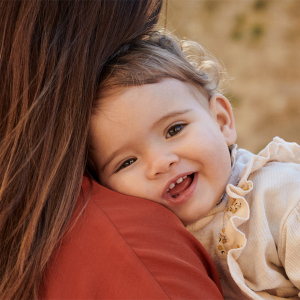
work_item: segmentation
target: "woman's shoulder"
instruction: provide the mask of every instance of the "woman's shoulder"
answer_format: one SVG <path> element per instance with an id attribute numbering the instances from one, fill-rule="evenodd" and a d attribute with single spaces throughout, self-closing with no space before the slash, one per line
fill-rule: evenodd
<path id="1" fill-rule="evenodd" d="M 84 177 L 81 195 L 78 200 L 77 213 L 84 208 L 83 212 L 78 218 L 75 213 L 74 220 L 70 224 L 71 229 L 64 237 L 62 243 L 51 259 L 41 291 L 42 298 L 47 299 L 61 298 L 92 299 L 108 298 L 113 299 L 162 299 L 183 298 L 187 295 L 191 298 L 199 298 L 200 293 L 205 291 L 203 299 L 222 299 L 219 281 L 216 271 L 209 257 L 203 248 L 195 238 L 187 232 L 177 217 L 161 205 L 150 201 L 122 195 L 107 189 Z M 83 204 L 89 198 L 87 205 Z"/>

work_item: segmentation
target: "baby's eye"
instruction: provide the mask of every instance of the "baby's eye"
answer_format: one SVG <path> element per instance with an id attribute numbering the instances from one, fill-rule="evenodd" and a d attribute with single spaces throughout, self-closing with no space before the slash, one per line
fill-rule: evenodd
<path id="1" fill-rule="evenodd" d="M 131 158 L 123 162 L 120 166 L 116 171 L 116 172 L 120 171 L 120 170 L 125 168 L 129 166 L 134 163 L 137 159 L 135 158 Z"/>
<path id="2" fill-rule="evenodd" d="M 167 132 L 166 138 L 169 138 L 178 134 L 186 125 L 187 124 L 175 124 L 177 125 L 173 125 L 172 128 L 171 126 Z"/>

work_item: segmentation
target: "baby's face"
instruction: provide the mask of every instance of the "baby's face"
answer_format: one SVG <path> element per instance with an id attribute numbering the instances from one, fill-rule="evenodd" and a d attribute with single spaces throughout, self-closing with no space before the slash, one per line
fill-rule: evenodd
<path id="1" fill-rule="evenodd" d="M 166 79 L 158 83 L 126 88 L 122 93 L 117 93 L 103 100 L 99 114 L 93 115 L 91 120 L 92 154 L 97 170 L 99 180 L 102 185 L 124 194 L 144 198 L 162 204 L 176 214 L 184 224 L 189 224 L 206 215 L 218 202 L 223 193 L 229 178 L 231 165 L 228 145 L 235 142 L 235 131 L 231 108 L 226 98 L 218 94 L 214 95 L 209 102 L 198 90 L 190 85 L 174 79 Z"/>

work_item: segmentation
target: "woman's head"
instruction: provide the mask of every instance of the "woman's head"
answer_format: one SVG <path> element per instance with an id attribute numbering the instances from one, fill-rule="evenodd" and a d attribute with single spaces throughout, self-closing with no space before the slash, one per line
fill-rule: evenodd
<path id="1" fill-rule="evenodd" d="M 124 44 L 133 39 L 139 38 L 153 28 L 158 18 L 162 0 L 78 0 L 74 1 L 56 0 L 9 1 L 1 0 L 0 5 L 0 185 L 0 242 L 1 246 L 0 267 L 0 299 L 23 299 L 36 298 L 41 275 L 54 248 L 57 244 L 75 207 L 86 162 L 86 144 L 92 107 L 102 69 L 108 58 Z"/>

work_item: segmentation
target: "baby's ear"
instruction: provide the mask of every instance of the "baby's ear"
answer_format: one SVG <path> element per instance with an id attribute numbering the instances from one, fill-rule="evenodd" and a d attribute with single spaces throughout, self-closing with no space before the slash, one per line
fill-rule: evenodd
<path id="1" fill-rule="evenodd" d="M 226 97 L 221 94 L 214 94 L 210 99 L 209 103 L 209 107 L 212 115 L 215 119 L 219 125 L 220 129 L 224 136 L 228 146 L 229 146 L 235 143 L 236 139 L 236 134 L 234 118 L 232 108 L 230 103 L 227 99 Z"/>

